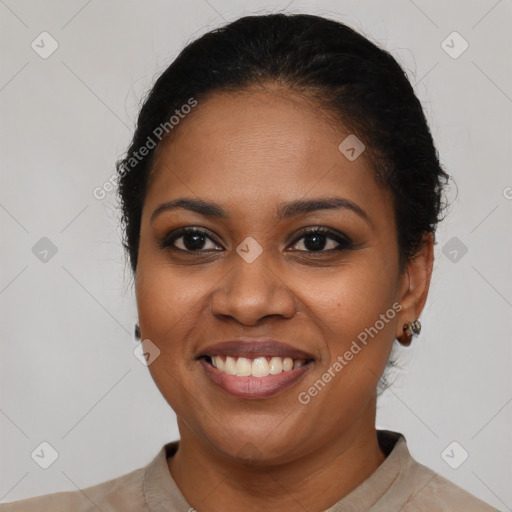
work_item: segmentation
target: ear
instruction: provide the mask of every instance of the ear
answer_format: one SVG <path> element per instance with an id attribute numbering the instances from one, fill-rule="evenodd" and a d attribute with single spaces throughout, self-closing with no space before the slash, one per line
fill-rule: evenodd
<path id="1" fill-rule="evenodd" d="M 402 307 L 398 317 L 396 338 L 403 335 L 402 328 L 404 323 L 414 321 L 418 319 L 425 305 L 430 285 L 433 266 L 434 242 L 434 237 L 432 233 L 426 233 L 422 239 L 422 243 L 418 252 L 408 263 L 401 278 L 400 291 L 400 303 Z"/>

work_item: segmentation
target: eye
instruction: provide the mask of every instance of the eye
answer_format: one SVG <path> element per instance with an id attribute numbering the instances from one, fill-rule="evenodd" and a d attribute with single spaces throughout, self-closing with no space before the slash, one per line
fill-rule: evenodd
<path id="1" fill-rule="evenodd" d="M 302 232 L 299 238 L 296 238 L 291 247 L 302 252 L 322 252 L 339 251 L 353 248 L 353 243 L 348 237 L 340 233 L 335 232 L 323 227 L 318 227 L 316 228 L 308 229 Z M 300 248 L 302 245 L 305 249 Z"/>
<path id="2" fill-rule="evenodd" d="M 208 235 L 207 231 L 197 228 L 183 228 L 164 237 L 160 243 L 161 248 L 169 248 L 186 252 L 201 252 L 216 251 L 219 245 L 214 241 L 212 237 Z M 210 247 L 208 247 L 208 240 L 210 243 Z"/>
<path id="3" fill-rule="evenodd" d="M 299 237 L 297 237 L 290 247 L 294 250 L 301 252 L 319 253 L 324 252 L 339 251 L 353 248 L 353 243 L 348 237 L 342 234 L 323 227 L 317 227 L 302 231 Z M 164 237 L 160 243 L 160 247 L 186 252 L 201 252 L 220 251 L 224 250 L 220 246 L 207 231 L 199 228 L 182 228 Z"/>

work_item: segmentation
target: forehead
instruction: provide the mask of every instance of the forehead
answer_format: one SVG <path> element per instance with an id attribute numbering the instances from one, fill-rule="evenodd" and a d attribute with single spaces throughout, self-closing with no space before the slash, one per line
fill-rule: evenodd
<path id="1" fill-rule="evenodd" d="M 389 196 L 377 182 L 370 164 L 363 154 L 351 162 L 338 147 L 351 134 L 340 122 L 336 122 L 313 101 L 299 94 L 280 90 L 270 91 L 247 91 L 235 94 L 217 93 L 200 102 L 193 112 L 183 119 L 170 139 L 163 142 L 159 148 L 145 202 L 152 206 L 159 201 L 167 201 L 175 197 L 193 195 L 225 203 L 234 210 L 247 206 L 259 204 L 262 208 L 274 201 L 292 200 L 309 196 L 342 195 L 353 201 L 388 208 Z"/>

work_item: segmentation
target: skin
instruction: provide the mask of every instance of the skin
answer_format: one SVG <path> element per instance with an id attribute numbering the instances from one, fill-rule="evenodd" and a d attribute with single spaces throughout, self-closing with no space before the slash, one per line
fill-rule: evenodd
<path id="1" fill-rule="evenodd" d="M 396 228 L 390 193 L 377 183 L 364 153 L 352 163 L 337 148 L 349 133 L 341 124 L 329 122 L 319 109 L 300 95 L 269 86 L 266 90 L 248 90 L 235 96 L 215 93 L 199 104 L 160 147 L 144 203 L 135 284 L 142 339 L 150 339 L 162 353 L 148 368 L 160 391 L 176 413 L 181 439 L 177 455 L 167 460 L 170 472 L 188 502 L 199 511 L 326 510 L 370 476 L 385 458 L 377 442 L 375 424 L 377 384 L 404 322 L 417 319 L 425 305 L 432 269 L 433 237 L 426 234 L 422 249 L 401 273 L 399 265 Z M 274 396 L 261 399 L 235 398 L 209 381 L 196 358 L 207 345 L 241 336 L 269 336 L 314 354 L 315 362 L 296 384 Z M 378 320 L 396 302 L 403 308 L 306 406 L 298 401 L 298 394 L 313 385 L 349 347 L 358 334 Z M 277 206 L 298 199 L 315 199 L 335 196 L 351 200 L 366 212 L 368 221 L 348 209 L 323 209 L 279 220 Z M 151 222 L 151 215 L 161 203 L 183 197 L 213 201 L 228 212 L 227 219 L 215 219 L 184 209 L 163 212 Z M 213 237 L 204 241 L 203 252 L 185 251 L 182 237 L 174 242 L 182 251 L 159 247 L 159 241 L 172 231 L 187 225 L 206 229 Z M 300 234 L 301 228 L 321 226 L 348 235 L 356 247 L 332 252 L 340 243 L 326 235 L 324 251 L 314 254 Z M 256 260 L 248 264 L 235 250 L 250 235 L 264 250 Z"/>

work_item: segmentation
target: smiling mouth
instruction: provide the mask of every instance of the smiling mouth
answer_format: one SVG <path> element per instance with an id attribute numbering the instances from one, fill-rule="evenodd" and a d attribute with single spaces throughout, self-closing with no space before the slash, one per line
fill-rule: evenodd
<path id="1" fill-rule="evenodd" d="M 313 359 L 294 359 L 290 357 L 268 356 L 250 357 L 252 358 L 233 356 L 224 356 L 218 355 L 206 356 L 201 357 L 207 363 L 220 372 L 230 376 L 263 378 L 272 375 L 278 375 L 282 373 L 286 373 L 299 368 L 313 361 Z"/>
<path id="2" fill-rule="evenodd" d="M 207 378 L 216 386 L 229 394 L 238 398 L 251 399 L 261 399 L 270 398 L 299 382 L 314 365 L 314 359 L 297 359 L 289 357 L 272 356 L 256 354 L 251 354 L 251 357 L 220 355 L 202 355 L 198 360 Z"/>
<path id="3" fill-rule="evenodd" d="M 316 364 L 313 354 L 287 343 L 267 338 L 257 338 L 241 337 L 237 339 L 214 343 L 203 349 L 198 355 L 196 360 L 200 365 L 207 379 L 217 387 L 231 395 L 239 398 L 252 399 L 270 398 L 301 381 L 305 376 Z"/>

